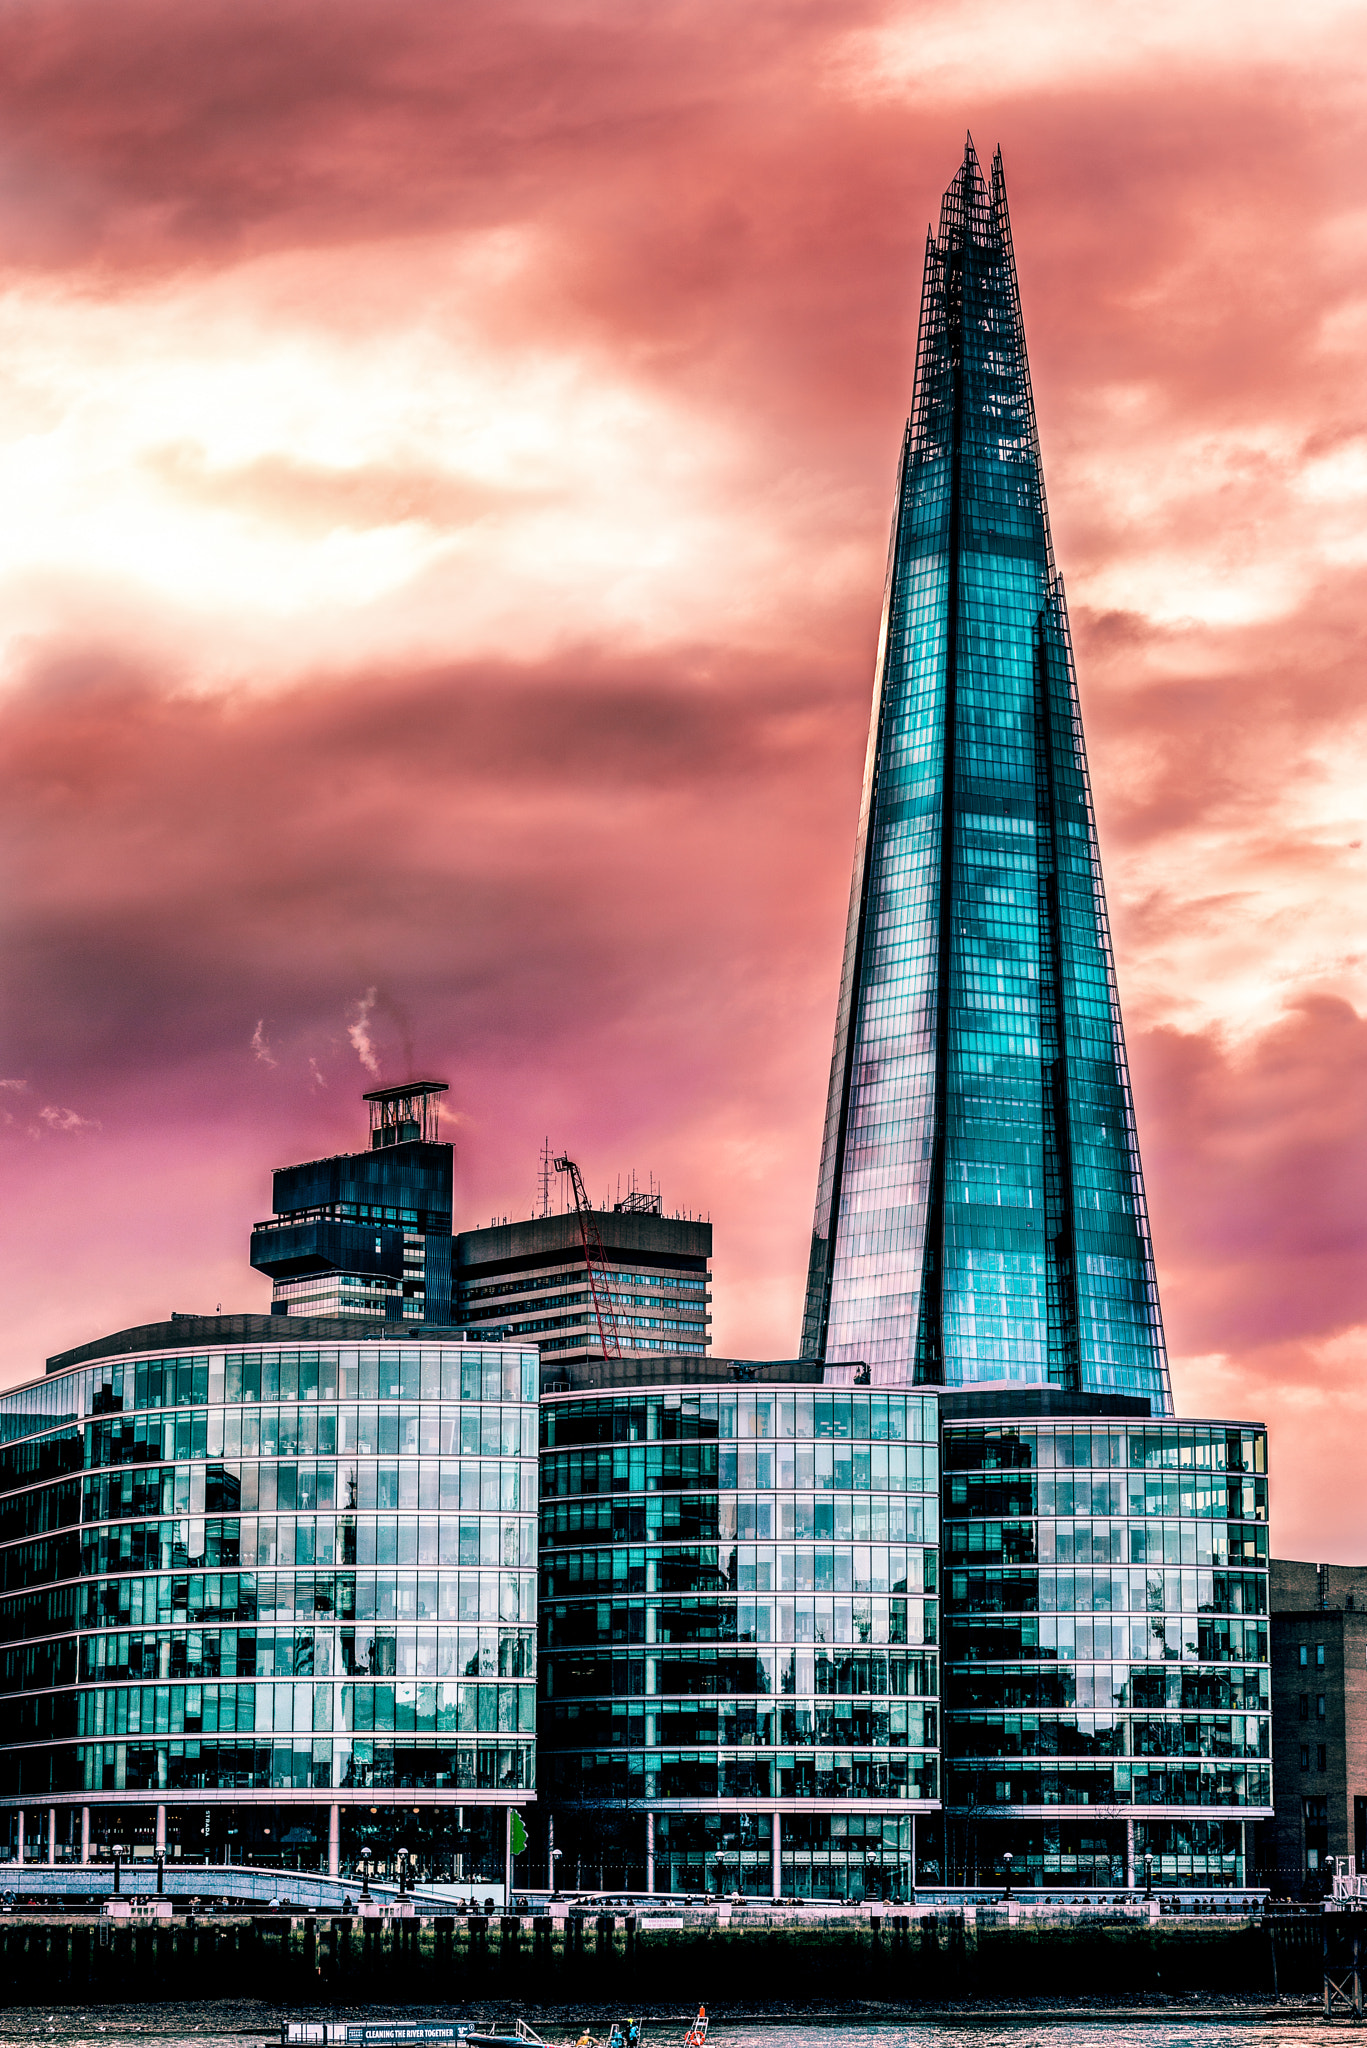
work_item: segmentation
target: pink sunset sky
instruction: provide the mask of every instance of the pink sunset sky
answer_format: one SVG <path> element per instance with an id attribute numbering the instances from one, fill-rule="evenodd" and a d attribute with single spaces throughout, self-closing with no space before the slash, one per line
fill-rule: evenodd
<path id="1" fill-rule="evenodd" d="M 594 5 L 342 0 L 17 0 L 0 14 L 0 754 L 3 760 L 4 1377 L 28 1377 L 57 1349 L 172 1310 L 264 1309 L 270 1291 L 245 1260 L 274 1166 L 356 1144 L 363 1088 L 417 1068 L 450 1080 L 459 1226 L 531 1211 L 542 1135 L 577 1155 L 595 1192 L 634 1167 L 714 1223 L 718 1349 L 790 1356 L 797 1338 L 895 463 L 910 392 L 923 239 L 964 141 L 1004 150 L 1058 556 L 1067 577 L 1178 1409 L 1271 1424 L 1275 1549 L 1307 1558 L 1367 1558 L 1359 1447 L 1367 1411 L 1367 948 L 1363 935 L 1367 570 L 1367 28 L 1359 5 L 804 0 Z"/>

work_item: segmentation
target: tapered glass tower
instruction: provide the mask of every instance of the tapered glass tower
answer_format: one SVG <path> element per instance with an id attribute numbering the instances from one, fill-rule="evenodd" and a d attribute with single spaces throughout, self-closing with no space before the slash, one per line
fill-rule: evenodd
<path id="1" fill-rule="evenodd" d="M 927 244 L 913 407 L 905 438 L 894 519 L 820 1173 L 804 1330 L 806 1356 L 868 1363 L 874 1383 L 965 1386 L 1008 1383 L 1148 1396 L 1154 1413 L 1171 1413 L 1171 1398 L 1062 583 L 1054 567 L 1000 154 L 985 180 L 971 142 Z"/>

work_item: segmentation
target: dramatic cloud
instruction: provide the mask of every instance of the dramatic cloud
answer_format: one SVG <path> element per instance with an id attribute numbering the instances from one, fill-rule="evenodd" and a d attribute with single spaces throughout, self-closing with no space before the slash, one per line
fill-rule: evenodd
<path id="1" fill-rule="evenodd" d="M 1279 1548 L 1353 1558 L 1367 1541 L 1351 1459 L 1367 1318 L 1364 632 L 1367 609 L 1367 201 L 1358 145 L 1367 33 L 1350 5 L 1099 8 L 1073 0 L 617 5 L 351 6 L 17 0 L 0 15 L 0 849 L 5 875 L 0 1162 L 11 1221 L 5 1371 L 18 1378 L 63 1344 L 173 1308 L 261 1304 L 244 1252 L 274 1165 L 355 1142 L 363 1087 L 425 1068 L 451 1081 L 461 1222 L 532 1208 L 542 1135 L 573 1147 L 596 1193 L 635 1164 L 717 1226 L 717 1344 L 783 1356 L 796 1339 L 895 458 L 911 382 L 922 235 L 971 129 L 1005 151 L 1059 560 L 1068 581 L 1178 1400 L 1272 1421 Z"/>

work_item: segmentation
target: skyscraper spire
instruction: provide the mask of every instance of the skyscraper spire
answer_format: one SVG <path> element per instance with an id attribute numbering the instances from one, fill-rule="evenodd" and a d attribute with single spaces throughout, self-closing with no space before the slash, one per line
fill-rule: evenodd
<path id="1" fill-rule="evenodd" d="M 1062 583 L 1054 568 L 1000 151 L 985 180 L 971 137 L 927 244 L 913 401 L 899 476 L 836 1028 L 804 1324 L 803 1352 L 833 1361 L 867 1360 L 875 1383 L 1024 1384 L 1149 1396 L 1154 1412 L 1172 1412 L 1166 1360 Z"/>

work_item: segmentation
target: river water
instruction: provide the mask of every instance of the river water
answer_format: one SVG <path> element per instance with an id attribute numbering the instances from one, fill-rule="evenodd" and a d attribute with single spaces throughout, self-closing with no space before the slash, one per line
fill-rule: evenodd
<path id="1" fill-rule="evenodd" d="M 1250 2006 L 1246 2019 L 1234 2008 L 1211 2007 L 1184 2015 L 1157 2018 L 1132 2016 L 1119 2008 L 1070 2019 L 1055 2012 L 979 2019 L 966 2010 L 951 2017 L 900 2020 L 727 2018 L 721 2010 L 714 2014 L 709 2048 L 1343 2048 L 1352 2023 L 1326 2026 L 1308 1999 L 1268 2018 L 1265 2007 Z M 257 2048 L 280 2039 L 281 2009 L 252 2002 L 195 2006 L 139 2005 L 9 2009 L 0 2013 L 0 2044 L 52 2042 L 64 2048 Z M 476 2010 L 367 2007 L 364 2011 L 323 2008 L 307 2013 L 293 2008 L 289 2016 L 367 2021 L 469 2018 L 487 2024 L 510 2017 L 509 2009 L 490 2006 Z M 550 2044 L 570 2042 L 583 2022 L 600 2035 L 607 2033 L 603 2010 L 523 2007 Z M 674 2010 L 652 2018 L 642 2005 L 644 2048 L 681 2048 L 686 2020 Z"/>

